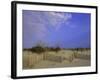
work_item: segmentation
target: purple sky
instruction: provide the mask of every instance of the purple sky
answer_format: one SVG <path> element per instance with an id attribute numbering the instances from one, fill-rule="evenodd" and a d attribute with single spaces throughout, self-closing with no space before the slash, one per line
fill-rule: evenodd
<path id="1" fill-rule="evenodd" d="M 91 15 L 87 13 L 76 13 L 60 12 L 51 12 L 37 11 L 27 10 L 23 10 L 23 40 L 23 48 L 30 48 L 34 46 L 35 46 L 40 43 L 45 46 L 52 47 L 56 47 L 58 46 L 62 48 L 89 48 L 90 46 L 90 28 L 91 24 L 90 26 Z"/>

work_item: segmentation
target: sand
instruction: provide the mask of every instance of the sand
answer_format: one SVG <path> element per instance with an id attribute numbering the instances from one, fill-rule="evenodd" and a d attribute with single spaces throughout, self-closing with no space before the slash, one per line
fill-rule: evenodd
<path id="1" fill-rule="evenodd" d="M 66 67 L 80 67 L 89 66 L 91 65 L 91 61 L 90 57 L 91 57 L 89 49 L 88 51 L 84 51 L 86 50 L 80 52 L 74 53 L 73 51 L 69 50 L 62 50 L 58 52 L 46 52 L 41 54 L 33 53 L 29 51 L 23 51 L 23 69 L 31 69 L 46 68 L 51 68 Z"/>

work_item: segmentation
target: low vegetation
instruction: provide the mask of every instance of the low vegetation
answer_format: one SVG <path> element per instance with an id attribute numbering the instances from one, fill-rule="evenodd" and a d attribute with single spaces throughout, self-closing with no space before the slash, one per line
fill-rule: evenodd
<path id="1" fill-rule="evenodd" d="M 53 48 L 45 47 L 37 46 L 35 47 L 29 48 L 25 48 L 24 51 L 30 51 L 38 53 L 42 53 L 46 51 L 53 51 L 57 52 L 61 50 L 61 48 L 59 47 Z"/>
<path id="2" fill-rule="evenodd" d="M 24 51 L 31 51 L 39 54 L 47 51 L 53 51 L 57 53 L 58 51 L 63 50 L 70 50 L 74 52 L 87 50 L 90 50 L 90 48 L 73 48 L 69 49 L 71 48 L 67 49 L 63 49 L 59 47 L 54 47 L 56 48 L 51 47 L 47 47 L 35 46 L 36 47 L 29 48 L 25 48 Z"/>

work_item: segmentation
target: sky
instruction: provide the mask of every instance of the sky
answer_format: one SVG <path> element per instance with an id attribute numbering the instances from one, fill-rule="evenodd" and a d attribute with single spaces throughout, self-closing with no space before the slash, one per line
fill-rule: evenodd
<path id="1" fill-rule="evenodd" d="M 61 48 L 90 48 L 91 44 L 90 45 L 91 41 L 90 43 L 91 36 L 90 38 L 91 34 L 90 29 L 91 24 L 90 26 L 91 15 L 88 13 L 81 13 L 75 12 L 77 13 L 67 12 L 59 12 L 49 11 L 51 12 L 45 11 L 39 11 L 27 10 L 23 10 L 22 14 L 23 16 L 22 15 L 23 27 L 23 48 L 31 48 L 35 46 L 40 45 L 48 47 L 57 47 L 59 46 Z"/>

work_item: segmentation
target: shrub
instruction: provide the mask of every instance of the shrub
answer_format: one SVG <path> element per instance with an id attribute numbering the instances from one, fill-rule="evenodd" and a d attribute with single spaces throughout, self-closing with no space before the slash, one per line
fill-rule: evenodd
<path id="1" fill-rule="evenodd" d="M 37 47 L 32 47 L 31 50 L 32 52 L 41 53 L 45 51 L 45 49 L 44 48 L 40 46 L 35 46 Z"/>

